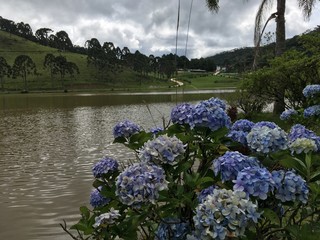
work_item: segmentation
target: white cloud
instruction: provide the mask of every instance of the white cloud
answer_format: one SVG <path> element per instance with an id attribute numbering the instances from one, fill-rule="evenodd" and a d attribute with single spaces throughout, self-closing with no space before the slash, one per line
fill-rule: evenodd
<path id="1" fill-rule="evenodd" d="M 101 42 L 112 42 L 121 48 L 126 46 L 133 52 L 137 50 L 147 55 L 151 54 L 158 55 L 166 54 L 175 52 L 175 41 L 178 1 L 166 0 L 141 0 L 137 1 L 129 0 L 114 1 L 110 0 L 52 0 L 48 1 L 38 0 L 11 0 L 1 2 L 1 16 L 16 22 L 24 22 L 30 24 L 34 32 L 41 27 L 48 27 L 55 31 L 65 30 L 74 44 L 84 46 L 85 41 L 95 37 Z M 219 52 L 253 45 L 253 35 L 255 14 L 261 1 L 220 1 L 220 10 L 218 14 L 209 12 L 204 0 L 196 0 L 193 4 L 190 27 L 187 57 L 192 58 L 206 57 Z M 305 21 L 298 7 L 297 1 L 287 1 L 286 19 L 287 37 L 291 37 L 313 28 L 320 24 L 319 3 L 316 4 L 310 21 Z M 190 6 L 191 0 L 183 0 L 181 3 L 178 53 L 184 55 Z M 273 32 L 275 28 L 275 23 L 271 22 L 267 30 Z M 275 5 L 270 12 L 275 11 Z"/>

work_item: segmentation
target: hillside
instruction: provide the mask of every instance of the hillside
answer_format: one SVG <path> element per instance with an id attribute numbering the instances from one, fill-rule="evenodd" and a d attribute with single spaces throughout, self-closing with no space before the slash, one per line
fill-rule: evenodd
<path id="1" fill-rule="evenodd" d="M 78 66 L 80 73 L 73 76 L 67 75 L 65 77 L 65 83 L 68 88 L 81 89 L 104 89 L 118 87 L 127 87 L 125 88 L 137 87 L 143 79 L 130 69 L 123 67 L 120 71 L 114 72 L 110 71 L 106 72 L 104 76 L 107 80 L 101 81 L 97 73 L 97 69 L 91 65 L 88 66 L 87 61 L 87 55 L 68 52 L 63 52 L 57 49 L 41 45 L 10 33 L 0 30 L 0 56 L 5 58 L 8 64 L 12 66 L 17 56 L 22 55 L 29 55 L 36 64 L 37 71 L 37 75 L 28 75 L 27 79 L 29 88 L 31 89 L 44 90 L 55 90 L 61 89 L 61 82 L 58 75 L 54 75 L 52 80 L 49 69 L 44 69 L 44 61 L 46 54 L 52 54 L 55 56 L 61 55 L 66 57 L 67 61 L 75 63 Z M 14 78 L 4 77 L 4 88 L 8 90 L 19 90 L 23 89 L 23 82 L 21 78 L 13 79 Z M 157 84 L 164 84 L 161 82 Z M 167 82 L 165 85 L 167 88 Z"/>

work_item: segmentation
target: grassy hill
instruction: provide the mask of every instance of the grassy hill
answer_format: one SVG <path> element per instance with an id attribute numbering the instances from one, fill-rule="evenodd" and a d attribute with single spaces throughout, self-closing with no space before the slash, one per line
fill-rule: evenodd
<path id="1" fill-rule="evenodd" d="M 37 68 L 37 75 L 28 75 L 27 79 L 28 83 L 28 87 L 30 91 L 62 91 L 62 85 L 59 76 L 54 75 L 52 79 L 49 70 L 44 68 L 44 62 L 46 54 L 50 53 L 56 56 L 61 55 L 66 57 L 67 61 L 73 62 L 79 67 L 80 73 L 73 76 L 65 75 L 65 84 L 68 90 L 79 91 L 132 91 L 162 91 L 173 90 L 172 86 L 176 84 L 164 79 L 159 79 L 150 74 L 149 76 L 142 76 L 128 68 L 122 67 L 120 71 L 112 72 L 112 71 L 105 73 L 105 80 L 100 79 L 96 68 L 87 64 L 87 56 L 80 54 L 68 52 L 62 52 L 57 49 L 41 45 L 18 36 L 0 30 L 0 56 L 4 57 L 10 66 L 13 66 L 16 57 L 20 55 L 29 55 L 35 63 Z M 233 80 L 228 77 L 215 76 L 211 74 L 184 74 L 176 77 L 184 82 L 186 90 L 223 88 L 228 87 L 235 87 L 238 83 L 240 79 L 234 78 Z M 22 78 L 14 79 L 10 77 L 4 77 L 4 89 L 7 91 L 21 91 L 24 87 Z"/>

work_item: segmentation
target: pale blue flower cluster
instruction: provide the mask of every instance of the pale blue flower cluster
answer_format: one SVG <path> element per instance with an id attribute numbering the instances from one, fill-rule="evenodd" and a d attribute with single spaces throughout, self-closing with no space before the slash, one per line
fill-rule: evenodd
<path id="1" fill-rule="evenodd" d="M 191 104 L 187 103 L 183 103 L 174 107 L 171 112 L 171 119 L 173 123 L 191 125 L 193 121 L 193 110 L 194 106 Z"/>
<path id="2" fill-rule="evenodd" d="M 119 214 L 119 210 L 115 210 L 114 208 L 111 208 L 109 212 L 105 213 L 104 213 L 100 215 L 95 218 L 95 223 L 93 225 L 94 228 L 100 227 L 104 227 L 108 225 L 114 224 L 117 219 L 122 215 Z"/>
<path id="3" fill-rule="evenodd" d="M 292 154 L 296 153 L 299 154 L 303 152 L 306 153 L 313 152 L 317 152 L 318 150 L 318 148 L 315 141 L 311 139 L 305 138 L 297 138 L 297 139 L 289 144 L 289 149 L 290 149 Z"/>
<path id="4" fill-rule="evenodd" d="M 300 201 L 303 203 L 307 203 L 309 191 L 305 180 L 300 176 L 296 174 L 292 171 L 288 171 L 284 172 L 283 170 L 278 170 L 280 171 L 273 171 L 272 174 L 273 179 L 275 183 L 275 197 L 283 202 L 292 201 Z"/>
<path id="5" fill-rule="evenodd" d="M 229 117 L 225 111 L 226 106 L 225 102 L 219 99 L 215 98 L 210 99 L 205 101 L 201 101 L 199 104 L 193 105 L 186 103 L 181 104 L 172 109 L 171 115 L 171 119 L 173 123 L 183 124 L 187 124 L 192 128 L 199 126 L 207 127 L 214 131 L 220 128 L 225 127 L 230 127 L 231 121 Z"/>
<path id="6" fill-rule="evenodd" d="M 283 111 L 280 116 L 280 119 L 285 121 L 291 119 L 292 117 L 293 116 L 298 114 L 299 113 L 295 110 L 293 109 L 290 109 Z"/>
<path id="7" fill-rule="evenodd" d="M 320 105 L 314 105 L 309 107 L 305 109 L 304 110 L 304 117 L 307 118 L 315 116 L 320 116 Z"/>
<path id="8" fill-rule="evenodd" d="M 248 120 L 244 119 L 239 119 L 241 120 L 237 120 L 232 126 L 227 136 L 231 138 L 232 140 L 240 143 L 246 146 L 247 146 L 247 138 L 246 140 L 247 135 L 251 130 L 254 125 L 254 123 Z"/>
<path id="9" fill-rule="evenodd" d="M 239 172 L 237 177 L 236 180 L 232 180 L 235 184 L 233 187 L 234 191 L 239 191 L 244 192 L 251 196 L 253 196 L 259 198 L 263 200 L 267 199 L 268 195 L 268 193 L 273 191 L 274 187 L 275 184 L 271 174 L 266 168 L 258 167 L 248 167 Z"/>
<path id="10" fill-rule="evenodd" d="M 182 222 L 181 220 L 174 218 L 166 218 L 160 223 L 156 232 L 156 236 L 155 239 L 158 240 L 182 240 L 186 238 L 186 236 L 190 230 L 189 224 L 186 222 Z"/>
<path id="11" fill-rule="evenodd" d="M 196 207 L 196 213 L 193 218 L 195 227 L 195 231 L 192 238 L 191 236 L 187 239 L 217 239 L 221 240 L 226 238 L 227 234 L 229 234 L 235 237 L 239 237 L 244 235 L 245 228 L 250 221 L 257 222 L 260 215 L 257 211 L 257 205 L 252 203 L 247 197 L 244 192 L 233 192 L 232 190 L 220 189 L 215 189 L 211 195 L 208 195 L 206 199 Z"/>
<path id="12" fill-rule="evenodd" d="M 225 154 L 219 157 L 213 161 L 212 169 L 213 169 L 215 176 L 217 176 L 220 172 L 221 174 L 221 178 L 222 182 L 228 181 L 231 180 L 235 180 L 237 177 L 239 172 L 245 168 L 250 167 L 259 167 L 259 164 L 256 158 L 252 157 L 249 157 L 242 154 L 237 151 L 227 151 Z"/>
<path id="13" fill-rule="evenodd" d="M 113 131 L 114 138 L 123 137 L 127 138 L 131 136 L 136 133 L 140 132 L 141 130 L 141 128 L 136 124 L 128 120 L 124 120 L 123 122 L 120 122 L 114 126 Z"/>
<path id="14" fill-rule="evenodd" d="M 159 191 L 167 189 L 167 182 L 165 178 L 165 174 L 164 170 L 160 167 L 155 165 L 151 165 L 144 163 L 136 163 L 126 168 L 117 178 L 116 183 L 116 194 L 121 202 L 126 205 L 131 206 L 135 208 L 139 208 L 143 204 L 150 203 L 154 204 L 159 196 Z"/>
<path id="15" fill-rule="evenodd" d="M 204 189 L 199 193 L 197 199 L 198 197 L 198 202 L 201 203 L 205 200 L 207 196 L 213 193 L 214 189 L 216 189 L 219 187 L 215 186 L 211 186 L 209 187 Z"/>
<path id="16" fill-rule="evenodd" d="M 296 125 L 292 126 L 288 135 L 288 138 L 289 146 L 293 144 L 297 139 L 306 138 L 304 139 L 309 139 L 313 141 L 314 141 L 318 151 L 320 150 L 320 137 L 315 134 L 314 132 L 308 129 L 304 126 L 300 124 L 294 124 Z M 295 146 L 294 149 L 297 149 L 297 146 Z M 303 148 L 302 151 L 304 151 Z"/>
<path id="17" fill-rule="evenodd" d="M 117 171 L 119 165 L 117 161 L 109 157 L 105 157 L 102 159 L 93 166 L 92 171 L 93 174 L 95 178 L 101 178 L 105 174 L 111 173 Z"/>
<path id="18" fill-rule="evenodd" d="M 311 98 L 315 96 L 320 94 L 320 85 L 316 84 L 312 85 L 307 85 L 303 90 L 303 95 L 307 98 Z"/>
<path id="19" fill-rule="evenodd" d="M 230 118 L 222 108 L 217 105 L 213 105 L 212 103 L 207 103 L 206 101 L 202 101 L 194 107 L 193 114 L 193 122 L 191 127 L 200 126 L 207 127 L 214 131 L 218 129 L 224 127 L 228 127 L 228 129 L 231 125 L 231 121 Z"/>
<path id="20" fill-rule="evenodd" d="M 274 152 L 279 150 L 283 150 L 287 149 L 287 135 L 285 131 L 284 131 L 279 127 L 275 124 L 270 122 L 260 122 L 256 124 L 255 124 L 251 131 L 248 133 L 247 138 L 247 142 L 250 149 L 261 153 L 267 153 Z"/>
<path id="21" fill-rule="evenodd" d="M 173 164 L 184 154 L 185 150 L 185 146 L 182 141 L 175 136 L 171 137 L 170 137 L 166 135 L 162 135 L 152 140 L 148 140 L 140 150 L 139 148 L 139 156 L 140 160 L 150 162 L 162 163 Z"/>
<path id="22" fill-rule="evenodd" d="M 100 207 L 107 205 L 110 201 L 110 199 L 105 197 L 101 195 L 100 190 L 101 192 L 101 188 L 97 189 L 95 189 L 91 192 L 90 197 L 90 205 L 95 208 Z"/>

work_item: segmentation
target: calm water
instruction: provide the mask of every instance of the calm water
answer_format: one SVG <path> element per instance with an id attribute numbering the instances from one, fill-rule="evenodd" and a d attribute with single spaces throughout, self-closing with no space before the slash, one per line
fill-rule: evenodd
<path id="1" fill-rule="evenodd" d="M 116 123 L 125 119 L 132 120 L 146 129 L 156 125 L 161 126 L 162 118 L 169 120 L 170 109 L 178 102 L 206 99 L 218 95 L 214 93 L 174 95 L 166 93 L 162 95 L 115 95 L 70 94 L 60 95 L 54 94 L 0 95 L 0 211 L 2 216 L 0 222 L 0 239 L 29 240 L 61 240 L 71 239 L 64 233 L 59 224 L 66 220 L 69 225 L 74 224 L 79 217 L 79 206 L 88 204 L 92 181 L 91 169 L 92 165 L 106 155 L 113 157 L 124 163 L 134 158 L 133 154 L 126 149 L 118 145 L 112 144 L 112 128 Z"/>

